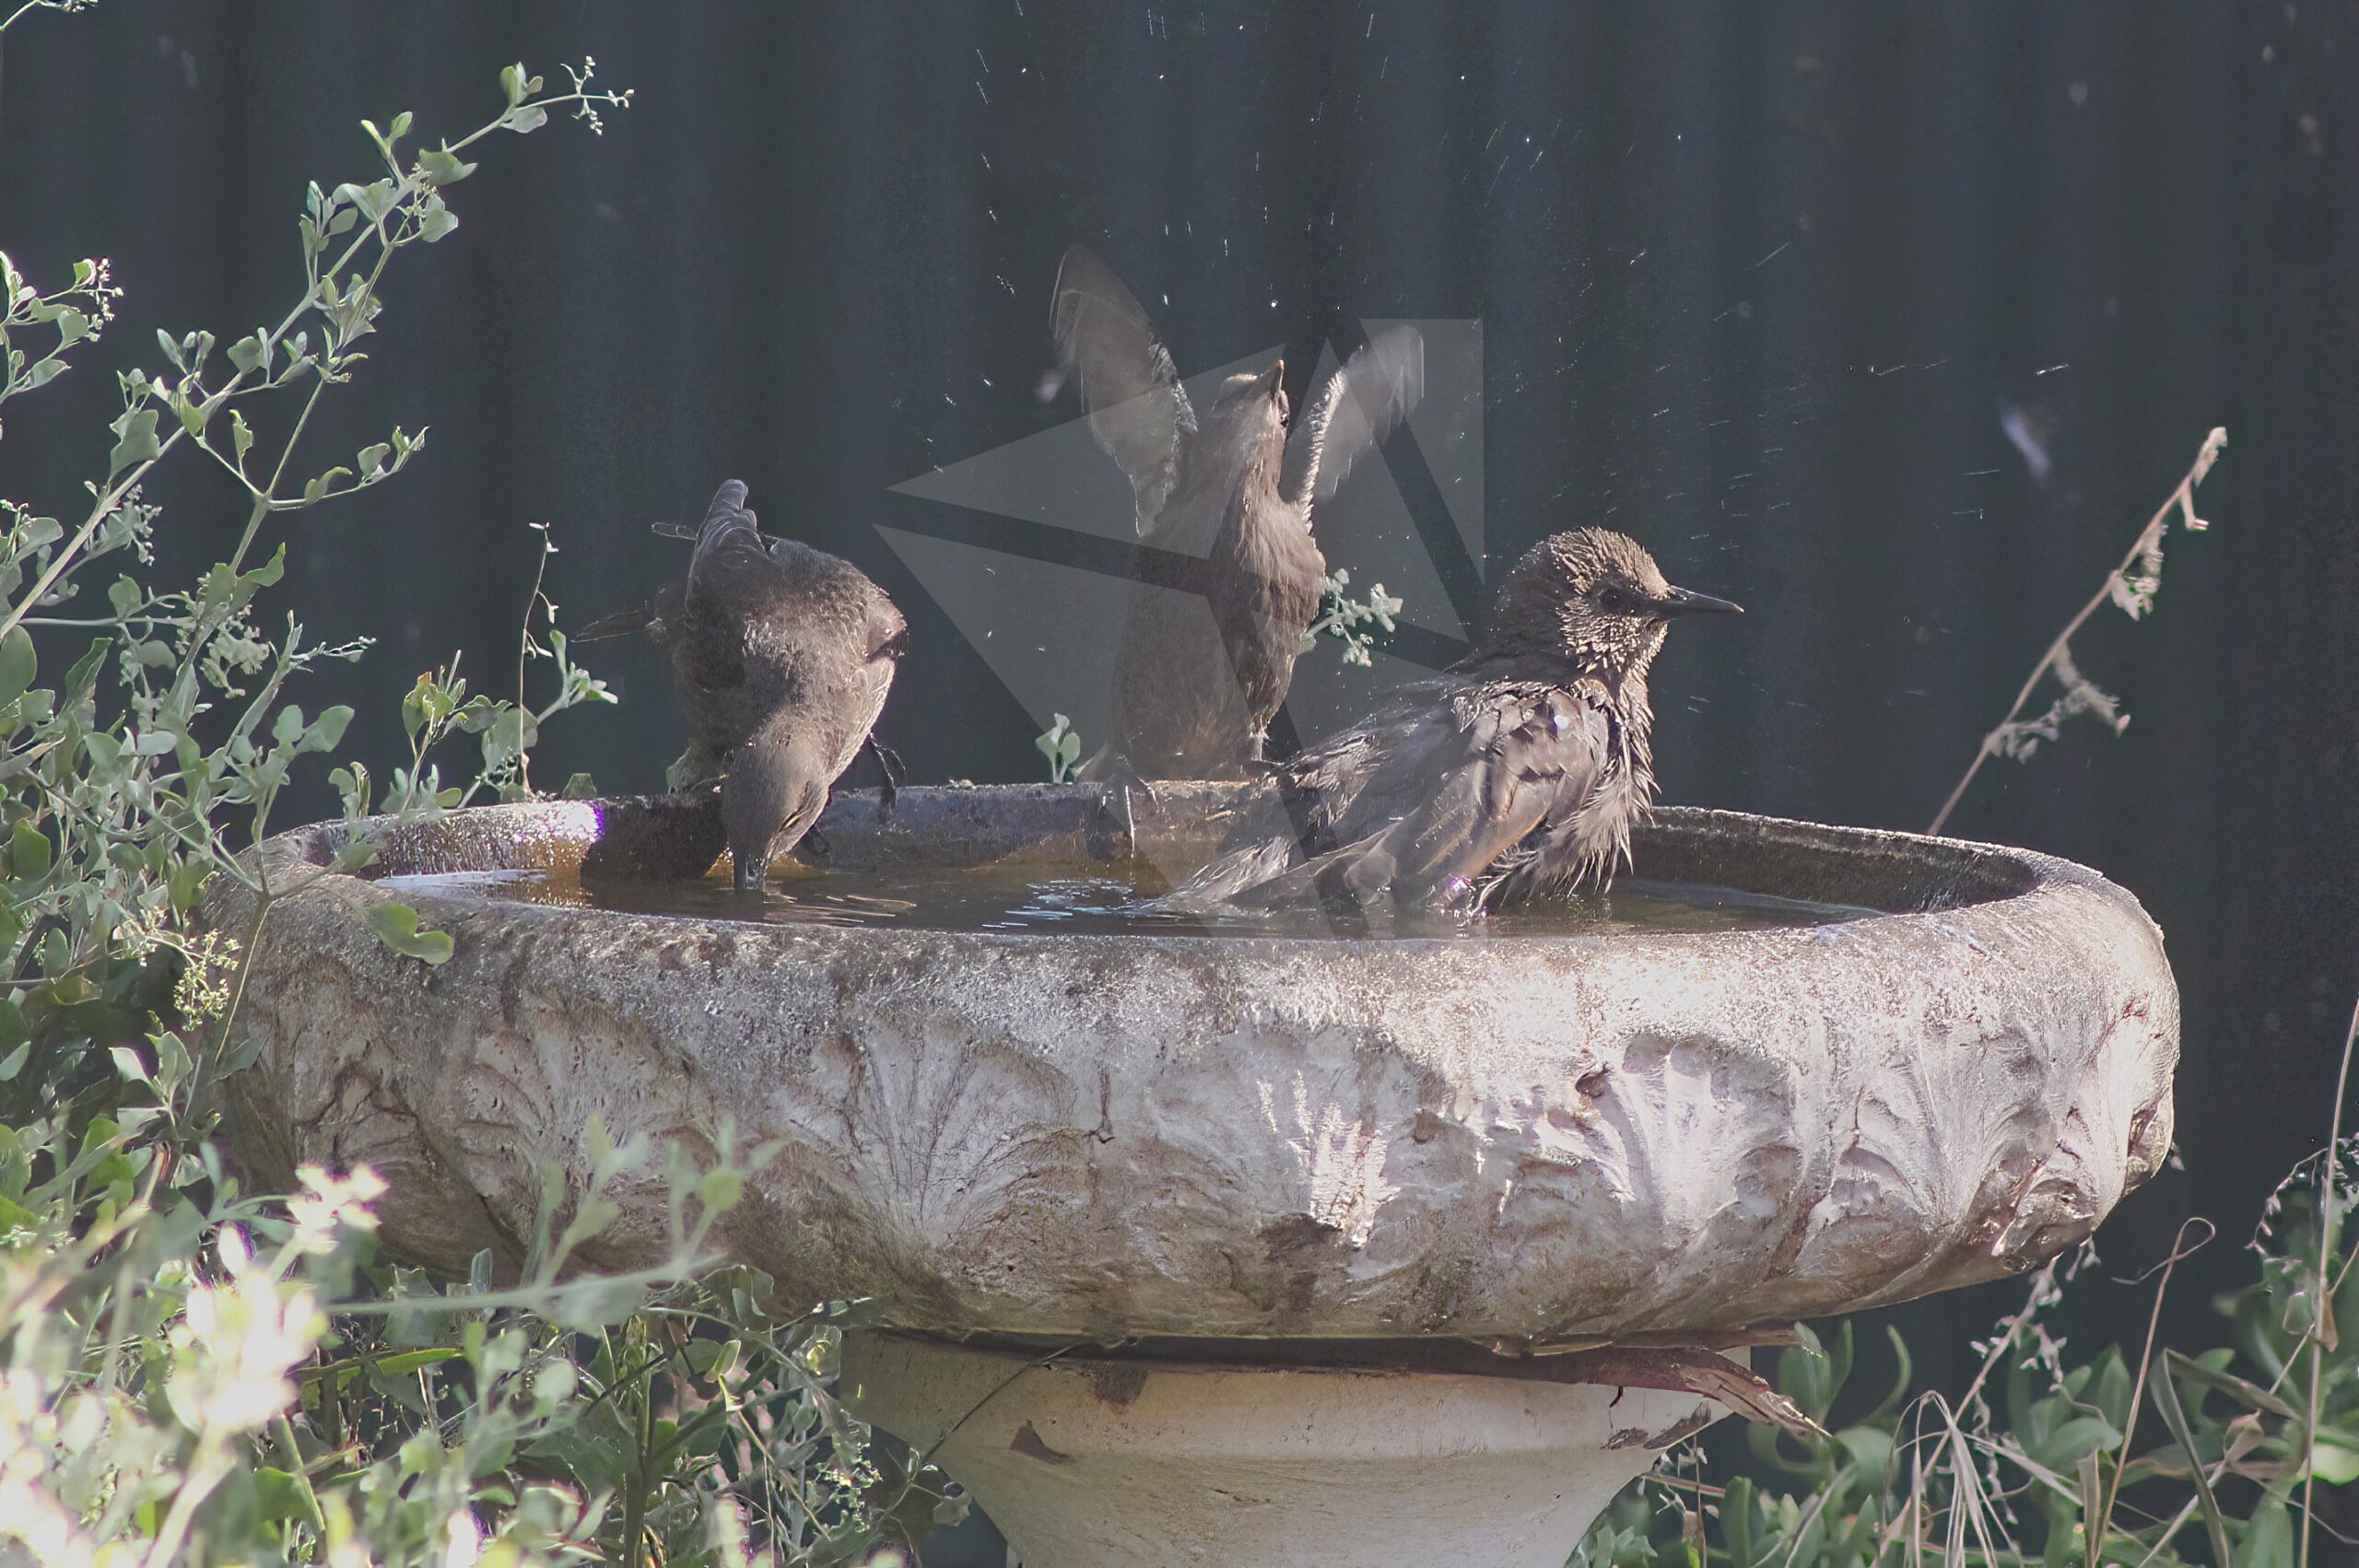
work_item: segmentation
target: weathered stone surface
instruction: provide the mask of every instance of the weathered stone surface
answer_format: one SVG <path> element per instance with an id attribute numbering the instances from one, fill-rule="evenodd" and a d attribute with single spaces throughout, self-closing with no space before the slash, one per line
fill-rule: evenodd
<path id="1" fill-rule="evenodd" d="M 1117 1363 L 1066 1357 L 1046 1366 L 964 1346 L 863 1331 L 846 1336 L 840 1389 L 856 1411 L 935 1457 L 970 1492 L 1028 1568 L 1561 1568 L 1584 1530 L 1621 1487 L 1721 1412 L 1696 1396 L 1640 1387 L 1525 1383 L 1495 1376 Z"/>
<path id="2" fill-rule="evenodd" d="M 735 925 L 405 894 L 457 947 L 440 969 L 395 956 L 370 936 L 364 910 L 387 895 L 361 877 L 326 875 L 272 910 L 247 1002 L 265 1047 L 231 1110 L 238 1155 L 265 1177 L 305 1161 L 372 1164 L 393 1181 L 381 1217 L 389 1245 L 448 1268 L 528 1234 L 545 1164 L 582 1172 L 588 1119 L 707 1150 L 720 1122 L 789 1144 L 718 1238 L 795 1297 L 875 1296 L 897 1325 L 1055 1335 L 1579 1337 L 1745 1325 L 1895 1301 L 2025 1269 L 2082 1238 L 2168 1150 L 2179 1010 L 2158 932 L 2130 895 L 2080 866 L 2021 851 L 1676 810 L 1641 842 L 1639 871 L 1907 911 L 1821 929 L 1438 942 L 1086 935 Z M 866 799 L 843 800 L 822 824 L 833 862 L 926 854 L 965 863 L 1015 853 L 1064 863 L 1115 851 L 1096 790 L 908 790 L 889 827 Z M 595 802 L 472 811 L 396 838 L 390 870 L 538 863 L 580 854 L 618 814 Z M 628 1265 L 660 1245 L 663 1192 L 636 1188 L 595 1260 Z M 1153 854 L 1201 838 L 1218 788 L 1166 787 Z M 282 873 L 326 861 L 334 825 L 267 845 Z M 237 930 L 251 910 L 224 896 L 214 918 Z"/>

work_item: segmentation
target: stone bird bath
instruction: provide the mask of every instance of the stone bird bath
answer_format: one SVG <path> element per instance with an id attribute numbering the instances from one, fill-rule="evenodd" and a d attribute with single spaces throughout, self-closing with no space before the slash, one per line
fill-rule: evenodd
<path id="1" fill-rule="evenodd" d="M 382 873 L 602 863 L 645 871 L 710 860 L 718 826 L 679 801 L 488 807 L 393 832 L 366 876 L 328 875 L 273 909 L 247 996 L 264 1048 L 229 1110 L 235 1153 L 255 1175 L 285 1181 L 298 1162 L 371 1164 L 391 1181 L 380 1220 L 390 1246 L 455 1270 L 481 1248 L 515 1258 L 550 1164 L 580 1176 L 589 1119 L 708 1152 L 720 1122 L 786 1146 L 717 1233 L 728 1253 L 771 1274 L 784 1301 L 874 1297 L 886 1326 L 848 1336 L 843 1389 L 858 1410 L 934 1457 L 972 1492 L 1030 1568 L 1437 1564 L 1555 1568 L 1607 1499 L 1670 1444 L 1752 1397 L 1732 1351 L 1790 1324 L 2023 1271 L 2082 1239 L 2166 1153 L 2179 1012 L 2157 930 L 2129 895 L 2079 866 L 2026 852 L 1705 812 L 1668 810 L 1638 845 L 1637 872 L 1890 911 L 1812 929 L 1424 941 L 738 924 L 494 900 L 466 889 L 399 895 L 456 947 L 438 969 L 381 947 L 364 919 Z M 1093 788 L 908 790 L 888 824 L 867 796 L 840 797 L 822 824 L 831 865 L 1020 860 L 1070 871 L 1121 853 Z M 1155 858 L 1202 849 L 1221 786 L 1167 786 L 1141 829 Z M 592 1260 L 628 1268 L 662 1249 L 663 1189 L 633 1188 Z M 327 863 L 345 829 L 330 824 L 266 845 L 283 872 Z M 249 914 L 225 896 L 213 915 L 233 929 Z"/>

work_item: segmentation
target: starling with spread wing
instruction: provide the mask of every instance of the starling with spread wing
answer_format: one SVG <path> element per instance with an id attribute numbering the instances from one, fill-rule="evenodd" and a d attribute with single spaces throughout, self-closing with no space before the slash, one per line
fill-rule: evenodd
<path id="1" fill-rule="evenodd" d="M 1303 637 L 1318 614 L 1327 568 L 1312 529 L 1316 508 L 1410 411 L 1423 392 L 1423 341 L 1412 327 L 1381 331 L 1320 387 L 1304 416 L 1289 425 L 1282 360 L 1262 373 L 1229 377 L 1200 418 L 1140 304 L 1094 253 L 1078 246 L 1066 252 L 1053 290 L 1052 326 L 1061 360 L 1074 372 L 1094 438 L 1132 479 L 1137 508 L 1131 592 L 1113 676 L 1111 738 L 1083 771 L 1086 778 L 1238 778 L 1260 756 L 1267 728 L 1285 698 Z"/>

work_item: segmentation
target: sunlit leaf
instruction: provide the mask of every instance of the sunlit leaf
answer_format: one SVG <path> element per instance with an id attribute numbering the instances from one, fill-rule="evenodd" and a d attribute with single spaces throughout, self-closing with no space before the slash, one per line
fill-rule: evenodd
<path id="1" fill-rule="evenodd" d="M 260 1467 L 254 1471 L 255 1504 L 258 1517 L 269 1523 L 299 1522 L 318 1530 L 325 1526 L 310 1481 L 299 1474 L 268 1467 Z"/>
<path id="2" fill-rule="evenodd" d="M 440 965 L 452 957 L 455 947 L 450 935 L 444 931 L 419 929 L 418 912 L 407 906 L 393 903 L 370 905 L 367 917 L 371 929 L 380 941 L 392 951 L 432 965 Z"/>
<path id="3" fill-rule="evenodd" d="M 155 458 L 160 452 L 160 444 L 156 435 L 158 411 L 151 405 L 129 410 L 111 426 L 119 438 L 110 453 L 109 478 L 129 468 Z"/>
<path id="4" fill-rule="evenodd" d="M 2313 1449 L 2311 1470 L 2321 1481 L 2340 1485 L 2359 1479 L 2359 1444 L 2339 1434 L 2322 1431 Z"/>
<path id="5" fill-rule="evenodd" d="M 34 881 L 46 874 L 53 864 L 53 854 L 52 841 L 27 818 L 18 818 L 11 831 L 8 847 L 9 866 L 12 876 L 18 881 Z M 62 962 L 54 967 L 64 968 Z"/>
<path id="6" fill-rule="evenodd" d="M 439 186 L 457 182 L 474 172 L 477 165 L 464 161 L 446 147 L 423 150 L 417 157 L 418 170 L 429 183 Z"/>
<path id="7" fill-rule="evenodd" d="M 20 626 L 9 629 L 5 637 L 0 637 L 0 708 L 12 703 L 29 687 L 37 672 L 37 656 L 29 633 Z"/>

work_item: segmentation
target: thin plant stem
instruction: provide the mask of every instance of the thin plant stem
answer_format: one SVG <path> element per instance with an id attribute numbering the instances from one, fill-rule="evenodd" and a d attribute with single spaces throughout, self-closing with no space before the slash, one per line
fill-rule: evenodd
<path id="1" fill-rule="evenodd" d="M 2210 1241 L 2214 1227 L 2199 1216 L 2183 1222 L 2171 1252 L 2158 1267 L 2161 1277 L 2155 1290 L 2144 1344 L 2121 1434 L 2121 1445 L 2090 1535 L 2092 1541 L 2102 1543 L 2118 1498 L 2155 1352 L 2161 1312 L 2177 1263 Z M 2201 1225 L 2205 1233 L 2204 1238 L 2189 1247 L 2186 1242 L 2190 1228 Z"/>
<path id="2" fill-rule="evenodd" d="M 175 1493 L 171 1506 L 143 1560 L 143 1568 L 157 1568 L 177 1561 L 181 1545 L 193 1524 L 199 1506 L 235 1469 L 234 1462 L 222 1450 L 222 1441 L 208 1428 L 195 1462 Z"/>
<path id="3" fill-rule="evenodd" d="M 1954 1407 L 1931 1391 L 1911 1402 L 1910 1410 L 1917 1413 L 1918 1430 L 1903 1445 L 1912 1456 L 1913 1474 L 1911 1494 L 1900 1518 L 1894 1520 L 1880 1536 L 1877 1558 L 1895 1543 L 1904 1527 L 1921 1532 L 1924 1494 L 1924 1447 L 1928 1443 L 1945 1444 L 1954 1433 L 1962 1435 L 1958 1412 L 1971 1411 L 1989 1378 L 2038 1312 L 2051 1301 L 2055 1291 L 2056 1261 L 2052 1258 L 2034 1276 L 2025 1306 L 2001 1325 L 1973 1379 Z M 1939 1410 L 1944 1427 L 1941 1433 L 1927 1435 L 1922 1430 L 1923 1410 Z M 1909 1562 L 1913 1564 L 1923 1552 L 1920 1534 Z M 1954 1497 L 1953 1510 L 1962 1505 Z"/>
<path id="4" fill-rule="evenodd" d="M 2333 1134 L 2326 1153 L 2330 1166 L 2335 1148 L 2340 1141 L 2344 1101 L 2354 1048 L 2359 1047 L 2359 1003 L 2354 1003 L 2353 1015 L 2338 1074 L 2336 1104 L 2331 1125 Z M 2196 1513 L 2200 1499 L 2190 1498 L 2184 1503 L 2154 1545 L 2133 1568 L 2148 1568 Z M 2312 1493 L 2311 1478 L 2306 1469 L 2304 1493 L 2304 1532 L 2300 1550 L 2306 1563 L 2312 1513 L 2308 1504 Z M 2321 1259 L 2327 1257 L 2324 1223 L 2330 1214 L 2332 1176 L 2330 1168 L 2323 1178 L 2326 1196 L 2321 1204 Z M 2206 1472 L 2207 1482 L 2215 1485 L 2225 1476 L 2232 1460 L 2225 1455 Z M 2298 1353 L 2290 1358 L 2267 1387 L 2273 1395 L 2300 1359 Z M 2314 1431 L 2316 1425 L 2318 1387 L 2313 1380 L 2308 1422 Z M 2321 1310 L 2331 1291 L 2321 1290 Z M 2314 1321 L 2310 1332 L 2316 1336 L 2319 1324 Z M 2322 1355 L 2322 1340 L 2318 1347 Z"/>
<path id="5" fill-rule="evenodd" d="M 1961 1410 L 1970 1407 L 1979 1396 L 1987 1379 L 2030 1322 L 2051 1299 L 2056 1289 L 2056 1263 L 2051 1259 L 2034 1278 L 2029 1296 L 2024 1307 L 2013 1317 L 2007 1320 L 1958 1403 Z"/>
<path id="6" fill-rule="evenodd" d="M 2355 1003 L 2339 1068 L 2330 1133 L 2320 1172 L 2319 1228 L 2316 1294 L 2309 1335 L 2311 1353 L 2305 1426 L 2302 1526 L 2296 1568 L 2308 1568 L 2314 1514 L 2312 1504 L 2316 1477 L 2315 1458 L 2327 1331 L 2331 1319 L 2333 1289 L 2330 1271 L 2336 1219 L 2336 1179 L 2343 1112 L 2354 1047 L 2359 1046 L 2359 1003 Z"/>
<path id="7" fill-rule="evenodd" d="M 57 8 L 50 5 L 49 0 L 25 0 L 4 19 L 0 19 L 0 32 L 4 32 L 32 11 L 43 8 Z"/>
<path id="8" fill-rule="evenodd" d="M 646 1530 L 646 1498 L 653 1435 L 653 1374 L 656 1359 L 641 1330 L 629 1336 L 638 1340 L 642 1360 L 640 1371 L 645 1377 L 640 1391 L 640 1408 L 634 1435 L 634 1465 L 626 1485 L 623 1538 L 624 1563 L 632 1568 L 645 1560 L 641 1546 Z"/>
<path id="9" fill-rule="evenodd" d="M 2071 639 L 2114 594 L 2114 584 L 2124 577 L 2165 529 L 2176 510 L 2193 516 L 2193 494 L 2225 444 L 2224 429 L 2214 428 L 2206 440 L 2194 463 L 2141 532 L 2120 563 L 2053 641 L 2023 685 L 2002 720 L 1985 737 L 1979 749 L 1927 830 L 1928 834 L 1940 834 L 1985 761 L 1992 755 L 1998 738 L 2017 718 L 2040 684 L 2067 651 Z"/>
<path id="10" fill-rule="evenodd" d="M 398 1313 L 440 1316 L 483 1312 L 512 1307 L 538 1311 L 547 1307 L 552 1290 L 530 1285 L 510 1289 L 454 1295 L 411 1295 L 381 1299 L 340 1301 L 325 1308 L 331 1315 L 359 1317 L 386 1316 Z M 698 1250 L 683 1252 L 678 1258 L 661 1265 L 597 1276 L 598 1283 L 607 1286 L 655 1287 L 675 1283 L 682 1278 L 717 1267 L 722 1260 L 717 1256 Z"/>
<path id="11" fill-rule="evenodd" d="M 531 712 L 526 695 L 527 666 L 533 649 L 533 617 L 542 602 L 546 563 L 552 549 L 548 533 L 545 523 L 540 530 L 541 547 L 535 568 L 535 576 L 527 602 L 520 641 L 517 673 L 517 708 L 520 716 Z M 519 747 L 517 783 L 529 792 L 529 747 Z M 519 740 L 522 739 L 520 718 Z"/>

